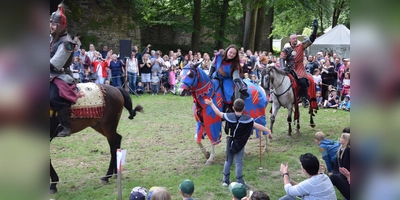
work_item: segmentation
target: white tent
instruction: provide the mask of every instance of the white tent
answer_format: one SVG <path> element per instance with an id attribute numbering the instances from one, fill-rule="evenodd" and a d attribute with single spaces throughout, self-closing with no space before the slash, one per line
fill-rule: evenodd
<path id="1" fill-rule="evenodd" d="M 318 51 L 323 51 L 325 56 L 325 52 L 329 51 L 333 53 L 337 53 L 340 58 L 350 58 L 350 30 L 346 27 L 340 24 L 335 27 L 323 35 L 317 38 L 314 42 L 309 48 L 310 48 L 310 54 L 312 55 L 316 55 Z"/>

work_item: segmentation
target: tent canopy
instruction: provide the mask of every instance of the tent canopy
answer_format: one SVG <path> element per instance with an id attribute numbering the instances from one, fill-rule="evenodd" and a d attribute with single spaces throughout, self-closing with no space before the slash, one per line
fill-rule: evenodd
<path id="1" fill-rule="evenodd" d="M 330 52 L 338 54 L 338 56 L 342 58 L 346 58 L 350 57 L 350 30 L 346 27 L 340 24 L 335 27 L 323 35 L 317 38 L 314 42 L 310 47 L 310 54 L 315 56 L 317 52 L 321 51 L 325 52 L 330 51 Z"/>

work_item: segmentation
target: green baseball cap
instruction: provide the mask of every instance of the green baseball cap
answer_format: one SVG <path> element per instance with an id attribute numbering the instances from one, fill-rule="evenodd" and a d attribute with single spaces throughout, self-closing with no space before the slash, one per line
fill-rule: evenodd
<path id="1" fill-rule="evenodd" d="M 234 182 L 233 182 L 229 185 L 229 189 L 236 198 L 241 199 L 247 195 L 247 193 L 246 186 L 240 183 Z"/>
<path id="2" fill-rule="evenodd" d="M 192 194 L 194 191 L 194 184 L 191 180 L 187 179 L 185 180 L 182 182 L 181 182 L 179 186 L 181 191 L 186 194 Z"/>

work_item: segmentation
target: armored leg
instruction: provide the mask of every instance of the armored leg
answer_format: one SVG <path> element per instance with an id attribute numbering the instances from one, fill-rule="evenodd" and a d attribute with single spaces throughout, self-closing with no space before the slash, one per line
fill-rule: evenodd
<path id="1" fill-rule="evenodd" d="M 247 91 L 247 87 L 245 83 L 239 78 L 238 79 L 234 79 L 234 82 L 236 87 L 240 94 L 240 98 L 244 100 L 248 97 L 249 97 L 249 95 Z"/>
<path id="2" fill-rule="evenodd" d="M 57 137 L 64 137 L 69 136 L 71 135 L 70 122 L 68 115 L 68 107 L 65 107 L 58 111 L 58 115 L 61 123 L 63 127 L 63 129 L 62 131 L 58 133 Z"/>
<path id="3" fill-rule="evenodd" d="M 299 79 L 300 92 L 302 97 L 302 102 L 304 103 L 302 103 L 304 107 L 308 107 L 309 105 L 308 89 L 307 84 L 307 79 L 303 78 Z"/>

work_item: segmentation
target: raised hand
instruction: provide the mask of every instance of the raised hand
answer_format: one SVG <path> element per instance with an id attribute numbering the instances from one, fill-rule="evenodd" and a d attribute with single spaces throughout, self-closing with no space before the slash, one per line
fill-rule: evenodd
<path id="1" fill-rule="evenodd" d="M 314 29 L 318 29 L 318 20 L 316 19 L 314 19 L 313 24 Z"/>

